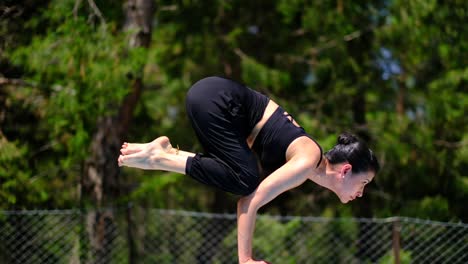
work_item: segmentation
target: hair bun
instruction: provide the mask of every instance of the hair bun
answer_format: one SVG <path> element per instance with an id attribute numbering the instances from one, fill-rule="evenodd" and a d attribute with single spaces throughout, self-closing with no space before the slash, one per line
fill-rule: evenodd
<path id="1" fill-rule="evenodd" d="M 347 145 L 355 143 L 359 141 L 357 137 L 352 134 L 348 133 L 341 133 L 343 134 L 339 135 L 338 140 L 337 139 L 338 144 Z"/>

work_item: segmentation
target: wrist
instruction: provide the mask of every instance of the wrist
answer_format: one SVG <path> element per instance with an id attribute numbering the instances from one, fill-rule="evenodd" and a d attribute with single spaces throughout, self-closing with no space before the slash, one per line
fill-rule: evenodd
<path id="1" fill-rule="evenodd" d="M 249 263 L 247 262 L 254 260 L 250 257 L 248 258 L 243 258 L 241 259 L 240 257 L 239 262 L 239 264 Z"/>

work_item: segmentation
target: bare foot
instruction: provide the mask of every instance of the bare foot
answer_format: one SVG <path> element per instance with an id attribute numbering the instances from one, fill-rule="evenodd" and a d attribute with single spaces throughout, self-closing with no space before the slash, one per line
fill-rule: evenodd
<path id="1" fill-rule="evenodd" d="M 122 145 L 121 154 L 118 159 L 119 166 L 125 166 L 144 169 L 162 169 L 158 166 L 164 154 L 168 154 L 172 153 L 173 149 L 168 137 L 163 136 L 156 139 L 151 142 L 142 144 L 136 143 L 125 143 Z"/>
<path id="2" fill-rule="evenodd" d="M 172 153 L 175 152 L 168 138 L 164 136 L 162 136 L 148 143 L 128 143 L 126 142 L 122 144 L 120 151 L 122 155 L 128 155 L 133 154 L 152 147 L 158 148 L 159 146 L 163 149 L 168 153 Z"/>

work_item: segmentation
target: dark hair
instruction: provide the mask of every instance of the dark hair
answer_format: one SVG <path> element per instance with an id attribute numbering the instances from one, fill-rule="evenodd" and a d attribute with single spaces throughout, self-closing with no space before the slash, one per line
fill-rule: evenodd
<path id="1" fill-rule="evenodd" d="M 342 133 L 337 140 L 337 144 L 330 150 L 325 153 L 325 156 L 331 164 L 335 164 L 343 162 L 349 162 L 352 167 L 352 172 L 355 173 L 366 172 L 370 170 L 374 171 L 376 175 L 380 169 L 380 166 L 376 157 L 372 151 L 368 147 L 366 143 L 355 136 L 349 133 Z"/>

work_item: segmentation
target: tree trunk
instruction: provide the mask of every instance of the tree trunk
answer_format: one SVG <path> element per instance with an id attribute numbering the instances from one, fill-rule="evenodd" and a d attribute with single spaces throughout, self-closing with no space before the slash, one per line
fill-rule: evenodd
<path id="1" fill-rule="evenodd" d="M 105 206 L 113 206 L 114 199 L 120 194 L 120 189 L 118 177 L 120 171 L 117 162 L 120 146 L 127 133 L 134 111 L 139 100 L 143 89 L 142 73 L 144 69 L 140 69 L 139 73 L 129 73 L 128 76 L 138 76 L 133 79 L 131 90 L 124 100 L 119 108 L 117 116 L 106 116 L 98 119 L 97 131 L 93 137 L 91 145 L 90 157 L 85 162 L 85 166 L 83 178 L 83 192 L 95 207 L 99 209 Z M 148 47 L 151 41 L 152 23 L 154 12 L 154 1 L 150 0 L 128 0 L 124 6 L 124 10 L 126 15 L 124 30 L 131 30 L 136 33 L 130 38 L 129 48 L 140 47 Z M 109 263 L 110 259 L 113 239 L 110 235 L 111 229 L 108 227 L 115 227 L 115 221 L 113 211 L 107 211 L 103 212 L 99 211 L 90 213 L 87 218 L 87 228 L 92 252 L 96 252 L 96 258 L 94 262 L 99 263 Z M 128 223 L 129 229 L 134 225 Z"/>

